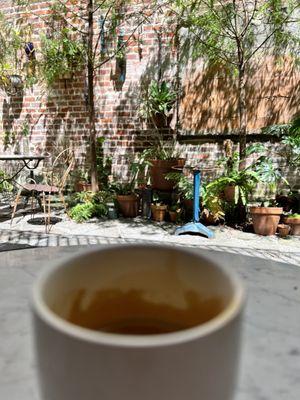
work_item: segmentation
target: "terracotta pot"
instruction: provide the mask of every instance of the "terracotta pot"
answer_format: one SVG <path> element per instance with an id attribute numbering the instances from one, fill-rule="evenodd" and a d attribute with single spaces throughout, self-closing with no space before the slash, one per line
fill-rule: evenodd
<path id="1" fill-rule="evenodd" d="M 250 207 L 250 211 L 252 218 L 254 230 L 256 234 L 262 235 L 266 236 L 275 235 L 283 209 L 279 207 Z"/>
<path id="2" fill-rule="evenodd" d="M 116 199 L 123 217 L 128 218 L 133 218 L 137 216 L 138 214 L 138 197 L 134 194 L 130 194 L 132 195 L 117 195 Z"/>
<path id="3" fill-rule="evenodd" d="M 92 189 L 92 185 L 89 183 L 87 183 L 83 181 L 78 181 L 77 183 L 76 181 L 75 187 L 75 191 L 78 192 L 87 191 L 91 191 Z"/>
<path id="4" fill-rule="evenodd" d="M 290 230 L 290 226 L 288 225 L 283 224 L 279 224 L 277 229 L 278 229 L 279 236 L 283 238 L 287 236 L 288 235 Z"/>
<path id="5" fill-rule="evenodd" d="M 178 213 L 175 211 L 168 211 L 170 219 L 170 221 L 175 223 L 176 221 L 177 223 Z"/>
<path id="6" fill-rule="evenodd" d="M 186 163 L 186 159 L 184 158 L 178 158 L 177 161 L 177 166 L 180 167 L 184 167 L 185 163 Z"/>
<path id="7" fill-rule="evenodd" d="M 207 214 L 203 213 L 202 217 L 205 225 L 215 225 L 218 223 L 218 219 L 217 221 L 212 213 Z"/>
<path id="8" fill-rule="evenodd" d="M 184 205 L 185 208 L 187 212 L 188 211 L 192 212 L 193 210 L 193 200 L 189 199 L 186 199 L 183 201 Z"/>
<path id="9" fill-rule="evenodd" d="M 300 234 L 300 218 L 299 218 L 288 217 L 284 218 L 284 223 L 290 226 L 291 230 L 291 235 L 295 235 L 299 236 Z"/>
<path id="10" fill-rule="evenodd" d="M 172 115 L 166 116 L 160 113 L 157 113 L 152 116 L 152 122 L 154 122 L 155 126 L 159 129 L 166 128 L 164 129 L 168 128 L 172 120 Z"/>
<path id="11" fill-rule="evenodd" d="M 154 221 L 160 222 L 164 221 L 165 215 L 167 208 L 167 206 L 165 205 L 151 205 L 151 207 L 152 217 Z"/>
<path id="12" fill-rule="evenodd" d="M 170 180 L 165 180 L 165 175 L 169 173 L 175 171 L 171 168 L 178 165 L 178 161 L 177 159 L 173 159 L 171 160 L 152 160 L 151 162 L 152 166 L 150 168 L 150 173 L 151 181 L 153 189 L 164 191 L 172 191 L 174 188 L 175 182 Z"/>
<path id="13" fill-rule="evenodd" d="M 235 196 L 235 186 L 231 185 L 229 185 L 225 187 L 224 192 L 224 197 L 227 202 L 234 202 Z"/>

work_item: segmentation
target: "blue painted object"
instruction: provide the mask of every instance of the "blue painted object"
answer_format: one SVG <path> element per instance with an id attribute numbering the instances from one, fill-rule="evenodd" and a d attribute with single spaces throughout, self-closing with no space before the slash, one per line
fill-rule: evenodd
<path id="1" fill-rule="evenodd" d="M 214 238 L 214 233 L 201 223 L 199 222 L 200 210 L 200 203 L 199 199 L 200 197 L 200 193 L 201 177 L 200 170 L 194 170 L 193 173 L 194 177 L 193 196 L 193 221 L 184 225 L 184 226 L 177 228 L 174 235 L 186 234 L 191 233 L 197 233 L 207 237 L 208 238 Z"/>

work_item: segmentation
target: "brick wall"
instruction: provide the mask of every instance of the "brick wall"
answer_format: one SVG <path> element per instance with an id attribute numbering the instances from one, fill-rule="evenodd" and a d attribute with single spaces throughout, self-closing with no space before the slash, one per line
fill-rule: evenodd
<path id="1" fill-rule="evenodd" d="M 154 18 L 152 23 L 145 24 L 136 32 L 143 44 L 132 39 L 126 54 L 126 81 L 120 91 L 115 84 L 116 63 L 113 59 L 96 72 L 95 86 L 96 122 L 97 134 L 106 138 L 104 149 L 105 155 L 113 157 L 113 174 L 120 179 L 126 175 L 127 167 L 127 155 L 145 147 L 151 138 L 152 132 L 141 121 L 138 114 L 140 84 L 157 77 L 159 62 L 166 77 L 174 75 L 175 54 L 173 48 L 169 45 L 172 27 L 164 29 L 161 36 L 162 48 L 162 58 L 158 58 L 158 47 L 160 24 Z M 16 96 L 7 96 L 2 90 L 0 94 L 0 105 L 2 109 L 0 131 L 3 149 L 5 132 L 16 132 L 16 144 L 22 146 L 22 130 L 25 122 L 29 123 L 31 151 L 53 153 L 56 148 L 74 143 L 78 165 L 88 165 L 87 147 L 88 143 L 88 117 L 86 103 L 86 80 L 84 70 L 69 80 L 59 80 L 48 94 L 44 87 L 38 84 Z M 203 71 L 200 66 L 192 74 L 187 70 L 183 82 L 183 96 L 180 108 L 181 123 L 185 131 L 197 132 L 211 130 L 219 132 L 230 131 L 236 127 L 236 106 L 234 84 L 224 80 L 221 73 L 215 74 L 210 71 Z M 262 68 L 256 72 L 248 83 L 248 101 L 250 105 L 249 128 L 254 131 L 270 123 L 287 122 L 298 109 L 299 87 L 299 76 L 288 62 L 283 69 L 277 71 L 271 61 L 267 59 Z M 30 9 L 36 15 L 30 17 L 33 27 L 33 33 L 30 40 L 34 42 L 39 59 L 39 35 L 46 27 L 41 17 L 48 14 L 48 2 L 35 0 Z M 192 162 L 196 162 L 198 152 L 209 153 L 208 165 L 213 165 L 215 160 L 222 154 L 222 146 L 214 143 L 204 145 L 182 145 L 181 150 Z M 21 14 L 22 9 L 12 6 L 13 0 L 8 0 L 0 2 L 0 8 L 10 19 L 17 19 Z M 125 29 L 125 41 L 132 29 L 128 25 Z M 290 175 L 295 175 L 293 170 Z"/>

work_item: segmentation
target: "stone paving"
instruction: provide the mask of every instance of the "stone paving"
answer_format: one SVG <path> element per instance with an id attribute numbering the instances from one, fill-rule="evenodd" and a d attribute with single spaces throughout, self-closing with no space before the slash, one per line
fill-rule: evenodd
<path id="1" fill-rule="evenodd" d="M 150 242 L 169 243 L 175 245 L 204 248 L 210 250 L 254 256 L 283 262 L 300 266 L 300 237 L 290 236 L 286 239 L 282 239 L 276 236 L 270 237 L 263 237 L 250 233 L 241 232 L 225 226 L 211 227 L 215 234 L 215 239 L 207 239 L 203 237 L 190 235 L 178 236 L 174 235 L 176 225 L 168 223 L 157 223 L 139 218 L 134 219 L 100 220 L 94 219 L 82 224 L 76 223 L 60 212 L 55 216 L 62 220 L 52 226 L 50 234 L 45 234 L 45 227 L 39 224 L 42 220 L 42 214 L 35 214 L 33 222 L 30 215 L 18 212 L 11 226 L 9 210 L 2 209 L 0 215 L 0 251 L 17 249 L 23 246 L 43 247 L 48 246 L 71 246 L 116 243 L 141 242 Z"/>

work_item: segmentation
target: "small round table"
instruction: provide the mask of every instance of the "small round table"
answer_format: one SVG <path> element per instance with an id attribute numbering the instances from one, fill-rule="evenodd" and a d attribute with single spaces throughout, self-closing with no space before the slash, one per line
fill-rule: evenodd
<path id="1" fill-rule="evenodd" d="M 8 155 L 4 154 L 0 155 L 0 161 L 20 161 L 24 164 L 10 177 L 6 177 L 1 180 L 0 179 L 0 184 L 4 182 L 5 181 L 12 181 L 20 172 L 26 168 L 30 171 L 30 178 L 33 182 L 34 180 L 33 170 L 34 170 L 38 167 L 40 162 L 46 158 L 46 156 L 31 155 L 19 154 Z M 31 163 L 33 161 L 35 162 L 32 166 Z"/>

